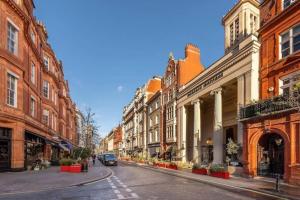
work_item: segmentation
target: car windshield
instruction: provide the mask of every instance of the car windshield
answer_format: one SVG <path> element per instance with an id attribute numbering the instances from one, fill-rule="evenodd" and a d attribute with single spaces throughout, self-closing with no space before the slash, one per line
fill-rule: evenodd
<path id="1" fill-rule="evenodd" d="M 106 154 L 105 157 L 107 159 L 115 159 L 115 156 L 112 154 Z"/>

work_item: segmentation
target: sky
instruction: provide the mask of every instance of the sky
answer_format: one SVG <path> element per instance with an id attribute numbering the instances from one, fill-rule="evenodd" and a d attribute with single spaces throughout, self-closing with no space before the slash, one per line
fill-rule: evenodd
<path id="1" fill-rule="evenodd" d="M 36 9 L 34 14 L 46 25 L 49 37 L 49 41 L 57 56 L 63 63 L 65 78 L 69 81 L 70 93 L 73 100 L 83 112 L 89 106 L 95 114 L 95 118 L 101 135 L 105 136 L 111 129 L 122 121 L 122 108 L 130 102 L 137 88 L 147 82 L 147 80 L 156 75 L 163 75 L 167 64 L 169 53 L 173 52 L 175 59 L 184 58 L 184 49 L 187 43 L 192 43 L 198 46 L 201 52 L 201 62 L 207 67 L 224 55 L 224 31 L 221 22 L 222 18 L 238 0 L 213 0 L 209 1 L 199 0 L 35 0 Z"/>

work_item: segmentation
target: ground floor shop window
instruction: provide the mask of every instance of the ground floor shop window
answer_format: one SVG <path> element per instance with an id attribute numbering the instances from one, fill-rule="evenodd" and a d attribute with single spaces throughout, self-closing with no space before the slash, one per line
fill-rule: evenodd
<path id="1" fill-rule="evenodd" d="M 0 171 L 5 171 L 10 169 L 11 157 L 11 129 L 1 128 L 0 129 Z"/>
<path id="2" fill-rule="evenodd" d="M 44 153 L 45 141 L 44 139 L 37 136 L 29 133 L 25 133 L 25 166 L 28 170 L 33 169 L 36 167 L 34 166 L 41 164 L 41 163 L 44 159 Z"/>

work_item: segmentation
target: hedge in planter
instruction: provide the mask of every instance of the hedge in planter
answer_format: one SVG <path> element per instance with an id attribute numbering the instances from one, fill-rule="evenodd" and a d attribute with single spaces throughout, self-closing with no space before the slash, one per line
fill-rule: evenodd
<path id="1" fill-rule="evenodd" d="M 203 175 L 207 175 L 208 173 L 206 168 L 205 167 L 198 164 L 194 164 L 192 169 L 192 173 Z"/>
<path id="2" fill-rule="evenodd" d="M 210 176 L 221 178 L 225 179 L 229 179 L 230 177 L 229 178 L 229 173 L 225 168 L 224 166 L 220 165 L 213 165 L 210 169 Z"/>
<path id="3" fill-rule="evenodd" d="M 62 159 L 59 161 L 60 165 L 60 171 L 63 172 L 70 172 L 70 166 L 75 162 L 71 159 L 63 158 L 65 159 Z"/>

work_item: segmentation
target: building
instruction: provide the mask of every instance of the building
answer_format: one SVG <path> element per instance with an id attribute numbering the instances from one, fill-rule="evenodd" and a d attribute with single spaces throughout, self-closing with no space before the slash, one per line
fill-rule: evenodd
<path id="1" fill-rule="evenodd" d="M 110 152 L 114 152 L 114 131 L 112 130 L 107 136 L 107 151 Z"/>
<path id="2" fill-rule="evenodd" d="M 148 99 L 156 93 L 161 87 L 161 78 L 155 76 L 145 84 L 137 89 L 132 101 L 129 105 L 124 107 L 123 114 L 123 120 L 125 143 L 125 147 L 128 155 L 132 155 L 137 156 L 137 155 L 145 157 L 147 154 L 147 135 L 146 137 L 147 131 L 147 103 Z"/>
<path id="3" fill-rule="evenodd" d="M 244 124 L 244 142 L 243 155 L 245 163 L 244 168 L 246 173 L 251 176 L 265 176 L 272 177 L 279 173 L 286 182 L 300 184 L 300 169 L 299 165 L 300 161 L 299 143 L 300 131 L 300 115 L 299 111 L 300 99 L 300 42 L 300 1 L 288 0 L 264 0 L 260 6 L 261 18 L 261 26 L 259 31 L 261 43 L 260 64 L 260 101 L 246 106 L 241 111 L 241 120 Z"/>
<path id="4" fill-rule="evenodd" d="M 134 144 L 136 141 L 136 136 L 134 133 L 134 121 L 134 101 L 131 101 L 128 105 L 124 107 L 123 112 L 123 125 L 124 139 L 125 155 L 132 155 L 133 151 L 133 146 L 136 144 Z"/>
<path id="5" fill-rule="evenodd" d="M 148 157 L 154 157 L 158 155 L 161 151 L 161 145 L 160 143 L 162 130 L 161 111 L 161 90 L 159 90 L 148 100 L 147 105 L 147 139 Z"/>
<path id="6" fill-rule="evenodd" d="M 167 152 L 172 149 L 177 149 L 178 141 L 178 130 L 177 132 L 178 123 L 177 125 L 178 119 L 176 114 L 177 112 L 177 101 L 178 89 L 194 78 L 204 70 L 204 68 L 200 61 L 200 52 L 199 48 L 192 44 L 188 44 L 185 48 L 185 58 L 183 59 L 175 60 L 172 54 L 170 54 L 167 67 L 165 73 L 163 77 L 162 86 L 162 106 L 161 110 L 162 126 L 161 143 L 162 153 L 163 155 Z"/>
<path id="7" fill-rule="evenodd" d="M 225 148 L 230 138 L 231 140 L 242 145 L 243 139 L 243 131 L 241 123 L 238 122 L 238 117 L 239 107 L 254 100 L 258 99 L 258 90 L 259 44 L 256 31 L 259 27 L 259 2 L 256 0 L 241 0 L 223 17 L 222 22 L 225 32 L 225 55 L 201 72 L 194 78 L 190 81 L 180 82 L 177 96 L 178 136 L 178 148 L 181 149 L 181 160 L 184 162 L 189 162 L 207 164 L 211 163 L 218 164 L 225 164 L 226 152 Z M 240 158 L 238 166 L 242 163 Z"/>
<path id="8" fill-rule="evenodd" d="M 1 28 L 0 39 L 0 82 L 1 87 L 0 104 L 0 145 L 2 154 L 0 162 L 0 170 L 21 170 L 32 167 L 33 163 L 38 159 L 42 159 L 50 161 L 57 161 L 61 155 L 59 153 L 65 150 L 68 151 L 76 144 L 76 117 L 75 106 L 70 97 L 68 83 L 64 78 L 63 65 L 61 61 L 57 60 L 55 54 L 47 40 L 48 34 L 44 25 L 33 16 L 34 4 L 32 0 L 15 1 L 11 0 L 0 1 L 0 24 Z"/>
<path id="9" fill-rule="evenodd" d="M 122 127 L 123 126 L 119 125 L 117 127 L 113 129 L 114 138 L 113 139 L 114 143 L 113 146 L 114 146 L 113 148 L 116 155 L 116 156 L 121 157 L 119 156 L 123 155 L 123 146 L 122 148 L 123 141 L 122 134 L 123 136 L 122 131 Z"/>

